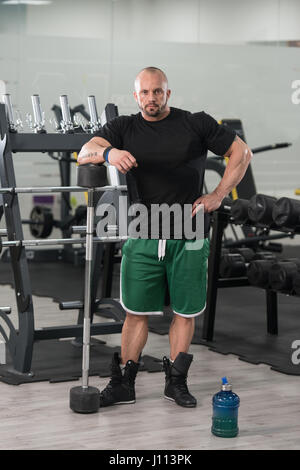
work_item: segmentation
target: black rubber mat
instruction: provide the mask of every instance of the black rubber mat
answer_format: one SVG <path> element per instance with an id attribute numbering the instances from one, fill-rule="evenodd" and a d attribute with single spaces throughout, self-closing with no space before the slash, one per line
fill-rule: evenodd
<path id="1" fill-rule="evenodd" d="M 267 334 L 265 291 L 251 287 L 235 288 L 219 289 L 214 337 L 212 342 L 202 341 L 202 330 L 203 316 L 197 320 L 193 344 L 204 344 L 214 351 L 224 354 L 234 354 L 244 361 L 255 364 L 266 364 L 276 371 L 292 375 L 300 375 L 300 364 L 293 364 L 292 357 L 296 355 L 296 350 L 292 348 L 293 341 L 300 340 L 300 298 L 278 295 L 278 335 Z M 300 347 L 298 357 L 300 358 Z"/>
<path id="2" fill-rule="evenodd" d="M 52 298 L 55 302 L 64 301 L 83 300 L 84 278 L 85 271 L 83 266 L 75 266 L 70 263 L 60 262 L 28 263 L 32 294 L 34 295 Z M 0 284 L 14 286 L 13 273 L 10 263 L 4 262 L 0 262 Z"/>
<path id="3" fill-rule="evenodd" d="M 33 376 L 19 374 L 15 374 L 10 363 L 0 366 L 0 381 L 8 384 L 17 385 L 24 383 L 33 382 L 48 381 L 52 383 L 77 380 L 81 377 L 82 359 L 82 348 L 78 346 L 74 346 L 71 340 L 45 340 L 35 342 L 34 346 L 31 371 L 32 369 Z M 111 360 L 114 352 L 121 352 L 119 347 L 112 348 L 100 341 L 93 338 L 90 350 L 90 363 L 89 376 L 109 377 Z M 141 357 L 140 371 L 157 372 L 162 372 L 162 364 L 161 359 L 146 355 Z"/>

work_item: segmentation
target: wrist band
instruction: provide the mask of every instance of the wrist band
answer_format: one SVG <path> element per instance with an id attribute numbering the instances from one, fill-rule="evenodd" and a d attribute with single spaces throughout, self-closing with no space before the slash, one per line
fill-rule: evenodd
<path id="1" fill-rule="evenodd" d="M 109 151 L 113 148 L 112 146 L 108 146 L 107 149 L 106 147 L 103 153 L 103 156 L 106 162 L 107 161 L 109 164 L 108 157 Z"/>

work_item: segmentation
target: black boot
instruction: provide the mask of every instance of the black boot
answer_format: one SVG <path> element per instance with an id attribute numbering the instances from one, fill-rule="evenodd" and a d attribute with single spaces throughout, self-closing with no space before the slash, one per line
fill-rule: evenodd
<path id="1" fill-rule="evenodd" d="M 172 364 L 167 357 L 163 357 L 163 367 L 166 374 L 166 382 L 164 394 L 165 398 L 175 402 L 179 405 L 185 407 L 196 407 L 197 401 L 195 397 L 190 394 L 187 385 L 187 376 L 188 370 L 193 359 L 193 355 L 180 352 Z"/>
<path id="2" fill-rule="evenodd" d="M 123 375 L 120 366 L 120 359 L 117 351 L 113 356 L 111 367 L 111 379 L 107 386 L 100 394 L 100 407 L 110 406 L 116 404 L 130 404 L 135 403 L 135 379 L 140 364 L 130 360 L 127 361 Z"/>

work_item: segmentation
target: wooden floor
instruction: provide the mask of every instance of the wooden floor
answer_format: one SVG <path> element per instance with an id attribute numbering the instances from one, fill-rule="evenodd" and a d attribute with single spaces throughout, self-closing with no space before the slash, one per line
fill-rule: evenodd
<path id="1" fill-rule="evenodd" d="M 96 415 L 82 415 L 73 413 L 69 408 L 69 389 L 78 382 L 70 382 L 51 384 L 47 382 L 25 384 L 17 386 L 0 383 L 0 449 L 52 450 L 56 449 L 75 450 L 101 450 L 105 449 L 126 450 L 162 449 L 166 450 L 221 449 L 300 449 L 300 378 L 271 371 L 267 365 L 251 365 L 231 355 L 225 356 L 209 351 L 205 346 L 193 345 L 190 351 L 195 355 L 189 374 L 189 388 L 199 401 L 196 409 L 185 409 L 163 398 L 164 377 L 163 373 L 140 372 L 137 377 L 136 386 L 137 402 L 133 405 L 120 405 L 100 410 Z M 211 400 L 213 395 L 219 388 L 220 379 L 225 375 L 229 377 L 241 399 L 239 415 L 240 436 L 232 439 L 224 439 L 213 436 L 210 431 L 212 411 Z M 52 299 L 33 297 L 37 327 L 74 323 L 76 315 L 71 312 L 62 314 Z M 168 353 L 168 337 L 150 333 L 147 345 L 144 352 L 160 357 Z M 1 286 L 1 306 L 12 306 L 15 313 L 14 291 L 9 287 Z M 120 345 L 120 334 L 101 337 L 111 346 Z M 108 380 L 92 377 L 89 383 L 102 389 Z M 16 325 L 16 314 L 12 313 L 11 318 Z"/>

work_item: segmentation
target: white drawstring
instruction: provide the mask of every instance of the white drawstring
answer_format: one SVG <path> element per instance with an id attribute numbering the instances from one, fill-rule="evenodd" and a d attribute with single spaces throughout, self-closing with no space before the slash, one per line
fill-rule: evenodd
<path id="1" fill-rule="evenodd" d="M 159 261 L 163 259 L 165 255 L 166 244 L 166 240 L 159 240 L 158 247 L 158 257 Z"/>

